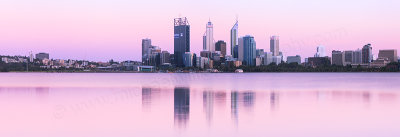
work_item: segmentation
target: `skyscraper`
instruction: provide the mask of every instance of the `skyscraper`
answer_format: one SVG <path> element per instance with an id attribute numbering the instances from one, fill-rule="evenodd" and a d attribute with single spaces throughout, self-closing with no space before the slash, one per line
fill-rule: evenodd
<path id="1" fill-rule="evenodd" d="M 362 63 L 367 64 L 372 62 L 373 58 L 372 52 L 372 48 L 371 44 L 369 44 L 365 45 L 362 49 Z"/>
<path id="2" fill-rule="evenodd" d="M 207 50 L 213 52 L 215 51 L 214 41 L 213 34 L 213 25 L 210 20 L 206 25 L 205 41 L 206 42 L 205 45 L 205 49 L 203 50 Z"/>
<path id="3" fill-rule="evenodd" d="M 277 56 L 281 55 L 279 53 L 279 37 L 277 36 L 272 36 L 270 39 L 270 52 L 274 53 L 273 54 L 273 56 Z"/>
<path id="4" fill-rule="evenodd" d="M 218 51 L 222 52 L 220 53 L 224 58 L 226 54 L 226 42 L 225 42 L 221 40 L 217 41 L 219 42 L 216 42 L 215 46 L 215 50 Z"/>
<path id="5" fill-rule="evenodd" d="M 345 60 L 344 58 L 345 62 L 345 65 L 351 65 L 353 61 L 354 51 L 350 51 L 352 50 L 348 51 L 344 51 L 345 56 L 344 54 L 345 58 Z"/>
<path id="6" fill-rule="evenodd" d="M 345 63 L 345 57 L 344 52 L 340 51 L 333 50 L 332 53 L 332 64 L 339 66 L 343 66 L 345 65 L 344 61 Z"/>
<path id="7" fill-rule="evenodd" d="M 147 39 L 142 39 L 142 63 L 147 62 L 149 58 L 149 51 L 150 53 L 149 49 L 151 48 L 151 39 L 149 39 L 145 38 Z"/>
<path id="8" fill-rule="evenodd" d="M 352 65 L 353 64 L 361 64 L 362 62 L 362 52 L 359 48 L 357 51 L 356 49 L 353 53 Z"/>
<path id="9" fill-rule="evenodd" d="M 243 64 L 244 64 L 248 66 L 255 66 L 256 52 L 256 43 L 253 36 L 250 36 L 248 35 L 242 38 L 241 38 L 243 42 Z"/>
<path id="10" fill-rule="evenodd" d="M 178 67 L 184 67 L 184 62 L 183 58 L 186 52 L 190 52 L 190 26 L 188 21 L 186 17 L 184 18 L 175 18 L 174 21 L 174 62 L 177 68 Z"/>
<path id="11" fill-rule="evenodd" d="M 232 56 L 237 58 L 237 55 L 236 57 L 234 52 L 235 50 L 235 46 L 239 45 L 238 44 L 238 22 L 236 19 L 236 22 L 232 28 L 230 34 L 231 54 Z"/>
<path id="12" fill-rule="evenodd" d="M 325 47 L 323 46 L 318 46 L 317 49 L 317 53 L 313 56 L 316 57 L 323 57 L 327 56 L 325 51 Z"/>

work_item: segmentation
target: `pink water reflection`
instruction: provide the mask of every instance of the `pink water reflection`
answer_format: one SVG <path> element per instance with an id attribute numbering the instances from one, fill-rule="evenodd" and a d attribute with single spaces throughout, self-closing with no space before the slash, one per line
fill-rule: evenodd
<path id="1" fill-rule="evenodd" d="M 286 82 L 293 81 L 292 77 L 297 77 L 301 74 L 281 74 L 288 79 L 282 78 L 271 80 L 277 74 L 239 75 L 244 79 L 232 79 L 236 74 L 217 74 L 213 76 L 207 75 L 209 81 L 216 82 L 218 78 L 222 84 L 219 88 L 216 83 L 205 84 L 205 77 L 196 77 L 199 83 L 195 83 L 189 74 L 168 76 L 161 73 L 160 77 L 181 77 L 189 81 L 164 86 L 147 84 L 148 81 L 163 83 L 156 78 L 147 79 L 139 83 L 134 83 L 146 75 L 138 74 L 44 74 L 50 78 L 41 77 L 42 82 L 37 82 L 38 86 L 29 86 L 33 83 L 15 83 L 11 87 L 0 83 L 0 122 L 0 136 L 14 137 L 49 136 L 105 136 L 202 136 L 280 136 L 284 137 L 297 136 L 327 136 L 331 137 L 344 136 L 361 136 L 365 137 L 399 136 L 400 113 L 399 88 L 394 83 L 376 83 L 381 80 L 398 80 L 400 77 L 396 74 L 390 76 L 373 74 L 365 74 L 377 80 L 369 82 L 360 78 L 362 74 L 348 74 L 341 76 L 354 81 L 345 85 L 341 82 L 344 78 L 333 79 L 335 73 L 330 74 L 315 74 L 293 85 L 284 86 Z M 34 78 L 40 74 L 1 74 L 0 81 L 8 81 L 4 79 L 27 81 Z M 337 85 L 318 87 L 317 85 L 329 85 L 324 81 L 309 83 L 305 82 L 321 79 L 322 75 Z M 78 75 L 95 77 L 93 81 L 74 81 Z M 239 83 L 250 86 L 228 89 L 222 88 L 233 83 Z M 245 81 L 249 79 L 258 80 L 265 82 L 278 81 L 273 87 L 261 82 Z M 50 82 L 55 76 L 63 76 L 59 82 Z M 98 81 L 103 82 L 107 81 L 111 84 L 95 86 Z M 375 85 L 371 88 L 356 88 L 364 85 Z M 393 84 L 390 88 L 385 84 Z M 23 75 L 27 77 L 22 79 Z"/>

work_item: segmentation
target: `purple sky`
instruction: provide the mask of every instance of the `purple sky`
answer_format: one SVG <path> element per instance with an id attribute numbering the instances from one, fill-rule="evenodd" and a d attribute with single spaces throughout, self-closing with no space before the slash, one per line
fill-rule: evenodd
<path id="1" fill-rule="evenodd" d="M 285 56 L 300 54 L 302 58 L 314 55 L 317 45 L 324 45 L 329 56 L 331 50 L 354 50 L 368 43 L 372 44 L 374 52 L 377 56 L 378 49 L 399 49 L 400 41 L 400 1 L 396 0 L 308 0 L 217 0 L 190 1 L 184 0 L 148 0 L 144 1 L 122 0 L 70 0 L 66 1 L 44 0 L 0 0 L 0 55 L 27 55 L 29 51 L 38 52 L 49 52 L 51 58 L 72 59 L 81 59 L 98 61 L 119 60 L 139 60 L 141 55 L 141 38 L 151 38 L 154 45 L 173 53 L 173 19 L 180 16 L 188 17 L 191 28 L 191 51 L 197 53 L 202 49 L 202 36 L 205 31 L 206 24 L 210 18 L 214 25 L 214 40 L 225 40 L 229 46 L 229 32 L 235 21 L 237 14 L 239 18 L 239 36 L 254 35 L 258 47 L 269 51 L 269 36 L 274 35 L 280 35 L 280 48 Z"/>

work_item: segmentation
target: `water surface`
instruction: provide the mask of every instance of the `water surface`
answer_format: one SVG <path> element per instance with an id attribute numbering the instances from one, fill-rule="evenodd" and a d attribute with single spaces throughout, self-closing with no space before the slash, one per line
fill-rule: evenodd
<path id="1" fill-rule="evenodd" d="M 174 136 L 238 136 L 311 137 L 400 137 L 400 73 L 278 73 L 208 74 L 191 73 L 185 74 L 141 73 L 0 73 L 0 136 L 5 137 L 91 137 Z"/>

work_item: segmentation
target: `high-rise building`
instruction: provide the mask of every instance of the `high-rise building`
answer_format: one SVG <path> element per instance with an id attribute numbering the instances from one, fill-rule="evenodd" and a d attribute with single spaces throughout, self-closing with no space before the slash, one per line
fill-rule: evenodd
<path id="1" fill-rule="evenodd" d="M 344 61 L 345 59 L 345 65 L 351 65 L 353 61 L 354 51 L 344 51 L 345 56 L 344 54 L 345 58 Z"/>
<path id="2" fill-rule="evenodd" d="M 332 64 L 339 66 L 344 66 L 345 64 L 345 57 L 344 52 L 340 51 L 333 50 L 332 53 Z"/>
<path id="3" fill-rule="evenodd" d="M 205 45 L 205 49 L 203 50 L 207 50 L 213 52 L 215 51 L 214 41 L 213 34 L 213 25 L 210 20 L 206 25 L 205 41 L 206 42 Z M 203 38 L 204 40 L 204 37 Z"/>
<path id="4" fill-rule="evenodd" d="M 160 55 L 161 64 L 171 63 L 170 60 L 170 53 L 167 51 L 162 51 Z"/>
<path id="5" fill-rule="evenodd" d="M 234 58 L 238 58 L 238 45 L 236 45 L 235 47 L 234 45 L 233 53 L 232 57 Z"/>
<path id="6" fill-rule="evenodd" d="M 194 53 L 186 52 L 184 56 L 184 66 L 187 67 L 192 67 L 193 65 L 193 54 Z"/>
<path id="7" fill-rule="evenodd" d="M 264 55 L 264 65 L 270 65 L 273 61 L 273 56 L 272 52 L 265 52 Z"/>
<path id="8" fill-rule="evenodd" d="M 313 56 L 316 57 L 326 57 L 327 55 L 326 54 L 325 47 L 323 46 L 318 46 L 317 49 L 317 51 L 315 55 Z"/>
<path id="9" fill-rule="evenodd" d="M 372 47 L 371 44 L 369 44 L 365 45 L 362 49 L 362 63 L 365 64 L 371 63 L 373 59 L 372 51 Z"/>
<path id="10" fill-rule="evenodd" d="M 237 47 L 238 43 L 238 22 L 236 19 L 236 22 L 232 28 L 230 32 L 231 51 L 231 55 L 235 58 L 239 58 L 236 56 L 235 57 L 234 49 L 236 45 Z"/>
<path id="11" fill-rule="evenodd" d="M 274 63 L 277 65 L 279 65 L 282 61 L 282 56 L 273 56 L 272 61 Z"/>
<path id="12" fill-rule="evenodd" d="M 224 58 L 226 55 L 226 42 L 225 42 L 221 40 L 217 41 L 219 42 L 216 42 L 215 46 L 215 50 L 218 51 L 220 51 L 220 53 Z"/>
<path id="13" fill-rule="evenodd" d="M 178 18 L 174 19 L 174 62 L 177 68 L 178 67 L 184 67 L 184 62 L 183 58 L 186 52 L 190 52 L 190 26 L 188 21 L 186 17 L 184 18 Z"/>
<path id="14" fill-rule="evenodd" d="M 249 66 L 255 66 L 256 52 L 256 43 L 253 36 L 250 36 L 248 35 L 241 38 L 243 42 L 243 64 Z"/>
<path id="15" fill-rule="evenodd" d="M 264 49 L 256 49 L 256 57 L 259 57 L 264 56 Z"/>
<path id="16" fill-rule="evenodd" d="M 359 49 L 358 49 L 354 51 L 353 54 L 352 64 L 362 64 L 362 51 Z"/>
<path id="17" fill-rule="evenodd" d="M 287 58 L 287 62 L 288 64 L 293 63 L 301 64 L 301 59 L 300 55 L 295 55 L 297 56 L 288 56 Z"/>
<path id="18" fill-rule="evenodd" d="M 273 54 L 273 56 L 279 56 L 279 51 L 280 53 L 279 48 L 279 37 L 277 36 L 272 36 L 270 39 L 270 52 L 274 53 Z"/>
<path id="19" fill-rule="evenodd" d="M 396 62 L 398 61 L 397 50 L 395 49 L 391 49 L 389 50 L 379 50 L 379 53 L 378 58 L 386 58 L 390 61 L 388 62 Z"/>
<path id="20" fill-rule="evenodd" d="M 207 40 L 206 33 L 204 33 L 203 38 L 203 51 L 208 51 L 207 46 Z"/>
<path id="21" fill-rule="evenodd" d="M 49 57 L 49 53 L 40 53 L 36 54 L 36 59 L 42 60 L 47 59 L 51 59 Z"/>
<path id="22" fill-rule="evenodd" d="M 151 39 L 147 39 L 146 37 L 146 39 L 142 39 L 142 63 L 148 62 L 150 54 L 150 48 L 152 47 L 151 43 Z"/>
<path id="23" fill-rule="evenodd" d="M 34 60 L 33 54 L 31 50 L 29 53 L 29 62 L 33 62 Z"/>
<path id="24" fill-rule="evenodd" d="M 237 45 L 238 49 L 237 52 L 238 50 L 238 60 L 243 62 L 244 60 L 244 42 L 242 37 L 241 37 L 239 38 L 238 39 L 238 47 Z"/>

